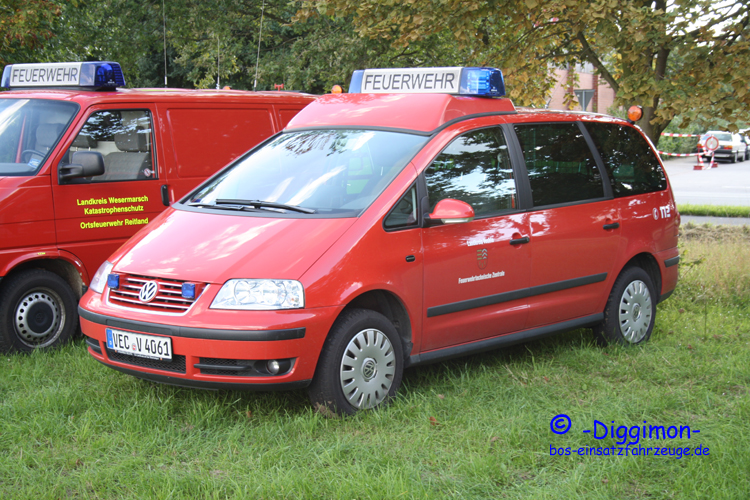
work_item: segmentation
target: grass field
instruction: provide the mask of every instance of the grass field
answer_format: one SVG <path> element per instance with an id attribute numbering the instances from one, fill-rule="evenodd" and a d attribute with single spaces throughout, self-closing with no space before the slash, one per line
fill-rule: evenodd
<path id="1" fill-rule="evenodd" d="M 94 362 L 80 341 L 57 352 L 0 357 L 0 499 L 100 498 L 104 499 L 273 498 L 487 498 L 750 499 L 750 234 L 741 228 L 686 227 L 682 243 L 681 281 L 674 296 L 660 306 L 652 341 L 638 348 L 595 347 L 589 331 L 580 330 L 503 350 L 406 371 L 400 397 L 390 407 L 343 420 L 326 419 L 310 409 L 304 392 L 273 393 L 209 392 L 156 385 L 121 374 Z M 595 430 L 594 420 L 614 426 L 688 426 L 701 432 L 682 439 L 639 439 L 641 447 L 709 447 L 709 456 L 550 456 L 550 448 L 611 447 L 620 439 L 598 439 L 582 430 Z M 568 414 L 573 424 L 567 435 L 553 434 L 549 421 L 558 414 Z"/>
<path id="2" fill-rule="evenodd" d="M 741 217 L 746 218 L 750 217 L 750 206 L 732 206 L 710 205 L 681 204 L 677 206 L 678 212 L 682 215 L 704 216 L 721 217 Z"/>

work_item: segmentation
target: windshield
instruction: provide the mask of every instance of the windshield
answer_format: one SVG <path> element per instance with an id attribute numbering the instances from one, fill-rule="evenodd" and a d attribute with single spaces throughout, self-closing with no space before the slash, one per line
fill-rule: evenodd
<path id="1" fill-rule="evenodd" d="M 9 98 L 0 100 L 0 176 L 34 175 L 39 169 L 64 132 L 79 108 L 77 104 L 50 100 Z"/>
<path id="2" fill-rule="evenodd" d="M 366 130 L 308 130 L 280 135 L 195 191 L 186 202 L 190 205 L 261 212 L 293 213 L 320 216 L 352 217 L 360 215 L 388 185 L 427 141 L 426 137 L 403 133 Z"/>

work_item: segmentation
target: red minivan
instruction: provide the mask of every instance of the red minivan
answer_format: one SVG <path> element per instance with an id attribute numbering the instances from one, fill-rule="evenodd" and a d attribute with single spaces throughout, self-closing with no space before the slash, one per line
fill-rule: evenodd
<path id="1" fill-rule="evenodd" d="M 149 380 L 188 387 L 240 389 L 308 388 L 311 403 L 345 414 L 379 406 L 395 396 L 405 367 L 505 346 L 573 328 L 592 327 L 600 341 L 636 345 L 651 337 L 657 304 L 673 293 L 677 280 L 679 214 L 659 157 L 642 132 L 627 121 L 596 114 L 516 109 L 504 95 L 502 73 L 493 68 L 424 68 L 357 71 L 348 94 L 327 94 L 304 109 L 281 132 L 247 153 L 169 208 L 102 264 L 80 304 L 81 324 L 91 356 L 114 369 Z"/>
<path id="2" fill-rule="evenodd" d="M 25 351 L 56 346 L 68 340 L 78 329 L 77 303 L 95 271 L 113 251 L 172 203 L 235 158 L 282 129 L 291 118 L 316 97 L 297 93 L 162 89 L 125 89 L 121 68 L 114 62 L 86 62 L 8 65 L 4 70 L 1 86 L 15 90 L 0 93 L 0 352 Z"/>

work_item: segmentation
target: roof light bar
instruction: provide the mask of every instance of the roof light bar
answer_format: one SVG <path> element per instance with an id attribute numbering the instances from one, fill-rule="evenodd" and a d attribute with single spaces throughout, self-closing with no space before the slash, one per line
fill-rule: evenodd
<path id="1" fill-rule="evenodd" d="M 74 87 L 89 89 L 112 89 L 125 86 L 125 80 L 119 63 L 106 61 L 99 61 L 95 62 L 75 62 L 20 64 L 7 65 L 4 69 L 0 86 L 7 88 Z"/>
<path id="2" fill-rule="evenodd" d="M 357 70 L 353 72 L 349 93 L 439 93 L 471 96 L 498 97 L 505 95 L 504 79 L 501 70 L 496 68 L 474 67 L 441 67 L 437 68 L 393 68 Z"/>

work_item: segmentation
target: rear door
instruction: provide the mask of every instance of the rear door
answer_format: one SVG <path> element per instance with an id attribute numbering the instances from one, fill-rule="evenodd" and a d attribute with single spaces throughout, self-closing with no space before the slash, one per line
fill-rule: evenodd
<path id="1" fill-rule="evenodd" d="M 165 209 L 160 192 L 161 176 L 154 152 L 158 145 L 154 141 L 154 110 L 151 104 L 129 104 L 113 106 L 95 106 L 88 112 L 84 123 L 69 140 L 69 144 L 55 161 L 52 176 L 52 184 L 58 248 L 72 253 L 83 260 L 90 276 L 105 259 L 126 240 Z M 101 153 L 105 167 L 105 173 L 99 176 L 68 180 L 59 179 L 59 169 L 74 162 L 78 151 Z"/>
<path id="2" fill-rule="evenodd" d="M 424 255 L 424 295 L 425 313 L 421 351 L 428 351 L 521 330 L 526 320 L 527 302 L 522 291 L 528 286 L 530 263 L 530 250 L 525 243 L 529 234 L 528 216 L 519 210 L 517 173 L 512 164 L 505 134 L 500 127 L 489 127 L 468 132 L 456 137 L 436 158 L 423 174 L 426 183 L 431 213 L 438 201 L 448 198 L 464 201 L 473 207 L 476 217 L 470 222 L 422 228 Z"/>
<path id="3" fill-rule="evenodd" d="M 611 188 L 607 185 L 587 134 L 579 122 L 517 124 L 513 127 L 525 162 L 533 205 L 529 217 L 532 260 L 530 279 L 528 328 L 558 323 L 601 312 L 613 279 L 614 264 L 621 249 L 621 233 L 618 204 L 612 197 Z"/>

